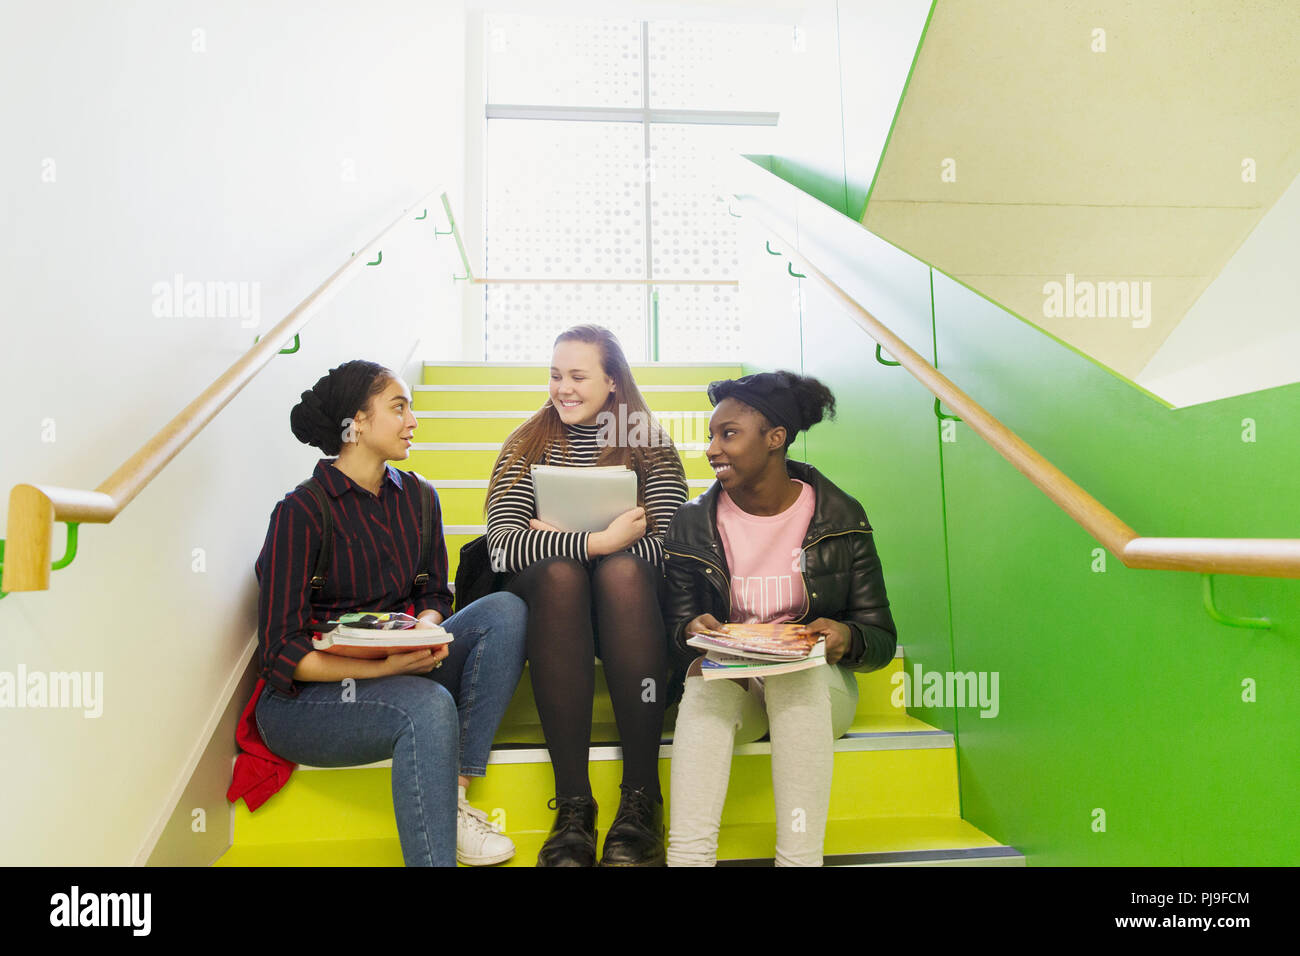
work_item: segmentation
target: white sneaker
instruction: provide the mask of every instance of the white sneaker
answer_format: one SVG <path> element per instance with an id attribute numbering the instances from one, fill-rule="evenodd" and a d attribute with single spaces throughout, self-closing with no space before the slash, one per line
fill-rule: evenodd
<path id="1" fill-rule="evenodd" d="M 488 820 L 486 813 L 476 808 L 462 798 L 458 801 L 457 862 L 470 866 L 487 865 L 504 862 L 515 855 L 516 849 L 512 841 L 503 834 L 496 831 Z"/>

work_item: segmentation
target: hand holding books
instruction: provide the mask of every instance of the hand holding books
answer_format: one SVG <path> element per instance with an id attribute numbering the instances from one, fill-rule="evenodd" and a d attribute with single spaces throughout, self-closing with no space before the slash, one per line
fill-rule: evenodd
<path id="1" fill-rule="evenodd" d="M 711 613 L 704 613 L 693 619 L 685 626 L 685 634 L 689 637 L 701 632 L 711 630 L 716 631 L 722 629 L 723 625 Z"/>
<path id="2" fill-rule="evenodd" d="M 449 654 L 449 648 L 444 644 L 435 648 L 390 654 L 385 660 L 387 675 L 416 674 L 428 673 L 441 666 L 442 662 Z"/>
<path id="3" fill-rule="evenodd" d="M 822 635 L 825 640 L 825 656 L 827 664 L 835 664 L 852 648 L 852 636 L 848 625 L 842 622 L 822 617 L 803 626 L 809 631 Z"/>

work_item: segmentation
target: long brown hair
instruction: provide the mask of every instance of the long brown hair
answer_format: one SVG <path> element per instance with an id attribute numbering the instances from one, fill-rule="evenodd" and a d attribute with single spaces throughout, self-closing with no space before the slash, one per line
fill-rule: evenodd
<path id="1" fill-rule="evenodd" d="M 639 412 L 648 426 L 646 445 L 614 442 L 601 449 L 596 465 L 628 465 L 637 473 L 637 504 L 643 506 L 647 477 L 657 466 L 674 470 L 684 479 L 684 468 L 669 434 L 651 412 L 634 380 L 622 348 L 612 332 L 601 326 L 581 325 L 569 328 L 558 336 L 554 344 L 571 339 L 597 346 L 603 373 L 613 381 L 615 386 L 607 397 L 601 412 L 609 412 L 617 423 L 620 404 L 624 406 L 626 421 L 633 422 L 632 414 Z M 546 403 L 507 437 L 494 465 L 485 501 L 485 516 L 490 502 L 503 495 L 521 479 L 531 464 L 545 464 L 550 449 L 557 449 L 566 455 L 569 447 L 564 424 L 548 395 Z M 519 473 L 505 488 L 499 482 L 518 463 L 523 463 Z M 652 515 L 647 511 L 647 534 L 657 533 Z"/>

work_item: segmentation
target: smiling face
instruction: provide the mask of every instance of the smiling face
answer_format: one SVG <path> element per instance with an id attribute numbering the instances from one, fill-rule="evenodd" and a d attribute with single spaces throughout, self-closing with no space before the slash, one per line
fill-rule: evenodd
<path id="1" fill-rule="evenodd" d="M 613 379 L 606 375 L 602 367 L 600 350 L 596 345 L 576 340 L 563 340 L 555 346 L 550 373 L 549 397 L 564 424 L 594 425 L 615 386 Z"/>
<path id="2" fill-rule="evenodd" d="M 359 435 L 358 444 L 366 448 L 382 460 L 405 460 L 408 456 L 418 422 L 413 412 L 410 393 L 405 383 L 398 380 L 390 380 L 383 391 L 372 397 L 367 411 L 358 414 L 355 421 Z"/>
<path id="3" fill-rule="evenodd" d="M 729 396 L 718 403 L 709 421 L 709 442 L 706 455 L 717 479 L 724 489 L 743 487 L 757 478 L 768 466 L 770 456 L 784 447 L 784 428 L 770 428 L 765 433 L 761 431 L 767 420 L 757 411 Z"/>

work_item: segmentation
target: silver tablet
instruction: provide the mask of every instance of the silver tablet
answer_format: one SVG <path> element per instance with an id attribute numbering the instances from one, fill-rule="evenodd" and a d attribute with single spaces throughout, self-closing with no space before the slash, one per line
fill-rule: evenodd
<path id="1" fill-rule="evenodd" d="M 563 531 L 578 532 L 592 532 L 604 530 L 615 517 L 637 506 L 637 481 L 635 472 L 624 466 L 566 466 L 532 465 L 531 470 L 538 519 Z"/>

